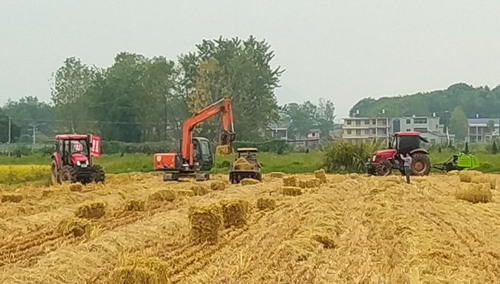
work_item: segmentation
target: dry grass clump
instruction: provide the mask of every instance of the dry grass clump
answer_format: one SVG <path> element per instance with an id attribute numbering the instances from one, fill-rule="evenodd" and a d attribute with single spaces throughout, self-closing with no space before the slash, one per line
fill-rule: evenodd
<path id="1" fill-rule="evenodd" d="M 319 179 L 322 183 L 327 183 L 326 173 L 324 169 L 319 169 L 321 170 L 314 171 L 314 174 L 315 178 Z"/>
<path id="2" fill-rule="evenodd" d="M 130 284 L 134 283 L 147 284 L 159 284 L 168 282 L 168 276 L 167 272 L 172 268 L 163 260 L 157 257 L 129 257 L 120 261 L 118 267 L 113 270 L 110 279 L 110 283 L 115 284 Z"/>
<path id="3" fill-rule="evenodd" d="M 87 219 L 82 218 L 70 217 L 71 218 L 66 218 L 60 221 L 56 228 L 56 232 L 62 235 L 68 235 L 72 234 L 75 237 L 87 236 L 85 237 L 89 238 L 94 229 L 94 225 Z"/>
<path id="4" fill-rule="evenodd" d="M 280 258 L 284 260 L 292 258 L 291 260 L 296 262 L 305 261 L 311 257 L 317 254 L 321 251 L 321 245 L 320 243 L 309 238 L 303 237 L 305 238 L 301 238 L 285 241 L 283 241 L 281 245 L 278 249 L 280 255 L 283 256 Z"/>
<path id="5" fill-rule="evenodd" d="M 210 186 L 212 190 L 225 190 L 226 186 L 226 183 L 223 181 L 217 180 L 215 180 L 211 182 Z"/>
<path id="6" fill-rule="evenodd" d="M 284 177 L 284 173 L 282 172 L 271 172 L 270 175 L 270 177 L 275 178 L 282 178 Z"/>
<path id="7" fill-rule="evenodd" d="M 242 186 L 258 184 L 260 183 L 260 181 L 255 179 L 249 178 L 245 178 L 241 180 L 240 183 Z"/>
<path id="8" fill-rule="evenodd" d="M 472 203 L 477 203 L 481 202 L 484 203 L 491 202 L 492 198 L 492 194 L 488 184 L 484 183 L 482 184 L 470 183 L 460 184 L 460 185 L 455 194 L 455 198 L 463 200 L 468 201 Z"/>
<path id="9" fill-rule="evenodd" d="M 216 244 L 219 239 L 219 231 L 224 223 L 222 207 L 218 204 L 214 203 L 208 205 L 194 206 L 190 207 L 188 216 L 191 224 L 191 232 L 192 240 L 196 243 L 201 243 L 208 242 L 212 244 Z"/>
<path id="10" fill-rule="evenodd" d="M 302 188 L 312 188 L 319 187 L 321 184 L 321 180 L 316 178 L 312 178 L 312 179 L 303 180 L 299 180 L 299 187 Z"/>
<path id="11" fill-rule="evenodd" d="M 324 234 L 315 234 L 311 236 L 311 240 L 312 239 L 323 245 L 324 248 L 327 249 L 335 248 L 335 244 L 334 240 L 329 237 L 328 235 Z"/>
<path id="12" fill-rule="evenodd" d="M 294 186 L 292 187 L 298 186 L 298 178 L 295 176 L 288 176 L 290 177 L 285 177 L 283 178 L 283 182 L 284 186 Z"/>
<path id="13" fill-rule="evenodd" d="M 148 201 L 168 201 L 170 202 L 175 200 L 176 198 L 176 196 L 175 191 L 167 189 L 163 190 L 160 190 L 153 193 L 148 197 Z"/>
<path id="14" fill-rule="evenodd" d="M 178 196 L 182 196 L 191 197 L 195 195 L 195 192 L 192 190 L 178 190 L 177 193 Z"/>
<path id="15" fill-rule="evenodd" d="M 145 201 L 141 200 L 133 199 L 129 200 L 128 200 L 125 205 L 125 211 L 144 211 L 145 209 Z"/>
<path id="16" fill-rule="evenodd" d="M 257 200 L 257 208 L 260 210 L 267 210 L 265 209 L 274 210 L 276 207 L 276 203 L 275 199 L 262 197 Z"/>
<path id="17" fill-rule="evenodd" d="M 42 197 L 52 197 L 56 196 L 64 191 L 60 190 L 61 189 L 45 189 L 43 190 L 42 191 Z"/>
<path id="18" fill-rule="evenodd" d="M 208 189 L 204 186 L 200 184 L 192 184 L 190 187 L 190 189 L 193 193 L 194 195 L 199 196 L 206 195 L 208 193 Z"/>
<path id="19" fill-rule="evenodd" d="M 224 226 L 226 228 L 233 226 L 237 227 L 241 227 L 247 224 L 247 213 L 250 205 L 247 201 L 239 199 L 227 199 L 220 201 L 222 207 Z"/>
<path id="20" fill-rule="evenodd" d="M 284 186 L 283 188 L 282 186 L 282 191 L 283 195 L 293 196 L 297 196 L 302 194 L 302 189 L 299 187 L 288 186 Z"/>
<path id="21" fill-rule="evenodd" d="M 233 152 L 230 146 L 228 145 L 220 145 L 216 146 L 216 154 L 222 156 L 231 154 Z"/>
<path id="22" fill-rule="evenodd" d="M 80 183 L 72 183 L 74 184 L 70 184 L 69 187 L 70 191 L 75 192 L 82 192 L 83 190 L 83 185 Z"/>
<path id="23" fill-rule="evenodd" d="M 90 202 L 82 204 L 78 207 L 76 213 L 75 211 L 75 216 L 79 218 L 93 219 L 97 219 L 100 218 L 105 215 L 107 205 L 105 202 L 101 201 L 93 201 L 95 202 Z"/>
<path id="24" fill-rule="evenodd" d="M 237 170 L 252 170 L 254 169 L 254 165 L 248 162 L 244 157 L 239 157 L 234 163 L 234 168 Z"/>
<path id="25" fill-rule="evenodd" d="M 15 193 L 3 193 L 1 197 L 1 202 L 9 202 L 18 203 L 22 201 L 23 200 L 23 196 L 21 194 Z"/>

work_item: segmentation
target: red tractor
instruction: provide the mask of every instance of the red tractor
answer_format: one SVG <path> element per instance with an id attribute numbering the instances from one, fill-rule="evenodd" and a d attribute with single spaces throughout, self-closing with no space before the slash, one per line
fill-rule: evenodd
<path id="1" fill-rule="evenodd" d="M 105 174 L 101 166 L 92 164 L 92 156 L 97 157 L 100 155 L 100 139 L 98 136 L 73 134 L 68 134 L 64 135 L 56 135 L 56 151 L 52 154 L 51 171 L 51 178 L 53 184 L 65 182 L 80 182 L 84 184 L 92 182 L 104 182 L 105 178 Z"/>
<path id="2" fill-rule="evenodd" d="M 421 142 L 429 143 L 425 138 L 421 137 L 419 132 L 395 132 L 389 144 L 389 149 L 376 151 L 366 164 L 367 173 L 380 176 L 384 176 L 389 175 L 392 171 L 392 169 L 398 169 L 404 175 L 404 165 L 400 155 L 409 154 L 412 158 L 411 170 L 413 175 L 423 176 L 429 174 L 431 169 L 431 164 L 428 156 L 428 152 L 420 146 Z"/>

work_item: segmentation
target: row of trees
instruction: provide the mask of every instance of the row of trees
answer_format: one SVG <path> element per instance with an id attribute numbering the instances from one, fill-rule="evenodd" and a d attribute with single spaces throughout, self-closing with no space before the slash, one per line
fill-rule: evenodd
<path id="1" fill-rule="evenodd" d="M 301 104 L 289 104 L 282 107 L 278 106 L 274 90 L 279 87 L 280 78 L 284 71 L 281 67 L 272 68 L 271 64 L 274 54 L 269 44 L 251 36 L 245 40 L 237 38 L 227 39 L 205 40 L 196 46 L 196 51 L 179 56 L 175 62 L 161 56 L 149 58 L 139 54 L 124 52 L 117 54 L 112 65 L 106 68 L 87 65 L 75 57 L 67 58 L 59 69 L 53 74 L 51 91 L 52 95 L 51 103 L 40 102 L 36 97 L 27 97 L 17 101 L 9 101 L 0 111 L 0 126 L 6 125 L 9 116 L 14 118 L 12 136 L 19 140 L 23 135 L 30 135 L 29 129 L 49 137 L 57 132 L 98 133 L 103 139 L 127 142 L 162 141 L 177 141 L 180 137 L 183 121 L 204 107 L 226 96 L 232 99 L 237 139 L 241 141 L 258 141 L 266 138 L 266 128 L 268 124 L 282 119 L 288 121 L 295 132 L 303 133 L 312 128 L 319 128 L 328 133 L 333 127 L 334 103 L 321 101 L 319 105 L 308 102 Z M 221 125 L 219 116 L 202 123 L 195 131 L 199 134 L 213 140 L 217 140 Z M 7 135 L 3 130 L 8 127 L 1 127 L 0 141 L 5 142 Z"/>
<path id="2" fill-rule="evenodd" d="M 358 110 L 361 116 L 373 116 L 378 114 L 385 109 L 385 115 L 392 116 L 432 115 L 433 113 L 440 117 L 443 124 L 449 126 L 451 132 L 455 134 L 458 139 L 463 139 L 467 134 L 467 117 L 471 118 L 476 116 L 494 118 L 500 117 L 500 85 L 493 89 L 488 88 L 487 86 L 475 88 L 462 82 L 451 86 L 444 90 L 435 91 L 426 93 L 418 93 L 411 95 L 392 97 L 384 97 L 379 99 L 367 98 L 361 100 L 354 105 L 350 112 L 354 115 Z"/>

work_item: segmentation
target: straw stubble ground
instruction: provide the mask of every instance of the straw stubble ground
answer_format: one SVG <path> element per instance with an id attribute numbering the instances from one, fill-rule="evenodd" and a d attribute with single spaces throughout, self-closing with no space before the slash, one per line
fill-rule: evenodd
<path id="1" fill-rule="evenodd" d="M 366 177 L 358 175 L 327 176 L 327 183 L 322 183 L 319 188 L 305 189 L 301 196 L 282 195 L 282 178 L 268 178 L 265 182 L 248 186 L 228 185 L 225 191 L 210 190 L 203 197 L 181 194 L 192 187 L 192 182 L 163 183 L 160 176 L 149 174 L 130 174 L 110 177 L 108 184 L 87 186 L 80 192 L 70 191 L 67 185 L 45 189 L 35 185 L 22 185 L 3 187 L 1 192 L 23 194 L 23 200 L 18 203 L 0 203 L 0 283 L 109 283 L 123 268 L 121 259 L 157 258 L 166 269 L 160 276 L 162 283 L 495 283 L 500 277 L 500 258 L 498 240 L 500 233 L 500 194 L 492 188 L 492 202 L 475 204 L 454 198 L 460 183 L 459 175 L 436 175 L 424 178 L 414 178 L 411 185 L 405 184 L 402 177 Z M 192 206 L 215 204 L 228 199 L 247 201 L 250 205 L 246 217 L 246 225 L 226 228 L 222 226 L 217 244 L 213 245 L 192 243 L 188 214 Z M 57 227 L 61 220 L 74 217 L 78 207 L 93 201 L 101 201 L 107 204 L 105 215 L 97 219 L 89 219 L 93 231 L 81 236 L 65 235 L 58 232 Z M 174 200 L 147 200 L 153 193 L 167 189 L 177 193 Z M 276 202 L 275 209 L 259 210 L 256 201 L 262 198 L 270 198 Z M 130 200 L 145 201 L 144 210 L 123 210 Z M 313 173 L 297 177 L 304 180 L 313 178 Z M 215 176 L 216 180 L 227 180 L 227 176 Z M 210 188 L 210 182 L 203 182 L 204 188 Z"/>

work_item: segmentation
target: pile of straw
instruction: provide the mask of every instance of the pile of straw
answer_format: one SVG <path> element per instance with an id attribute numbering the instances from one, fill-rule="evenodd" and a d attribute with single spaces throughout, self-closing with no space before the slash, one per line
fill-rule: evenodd
<path id="1" fill-rule="evenodd" d="M 191 225 L 191 236 L 194 243 L 202 243 L 207 242 L 211 244 L 216 244 L 219 239 L 219 231 L 223 225 L 223 214 L 221 206 L 218 204 L 213 203 L 208 205 L 194 206 L 190 207 L 189 212 L 189 218 Z"/>
<path id="2" fill-rule="evenodd" d="M 302 194 L 302 191 L 300 187 L 286 186 L 282 187 L 282 191 L 281 189 L 283 195 L 293 196 L 297 196 Z"/>
<path id="3" fill-rule="evenodd" d="M 145 201 L 141 200 L 133 199 L 129 200 L 128 200 L 125 205 L 125 211 L 144 211 L 145 209 Z"/>
<path id="4" fill-rule="evenodd" d="M 82 192 L 83 190 L 83 185 L 80 183 L 73 183 L 75 184 L 70 184 L 69 187 L 70 191 L 75 192 Z"/>
<path id="5" fill-rule="evenodd" d="M 237 170 L 252 170 L 254 169 L 254 165 L 248 162 L 244 157 L 239 157 L 234 163 L 234 168 Z"/>
<path id="6" fill-rule="evenodd" d="M 249 203 L 247 201 L 239 199 L 225 199 L 220 202 L 222 209 L 223 214 L 224 226 L 226 228 L 233 227 L 231 226 L 240 227 L 246 225 L 247 221 L 247 215 L 249 207 Z"/>
<path id="7" fill-rule="evenodd" d="M 68 235 L 72 234 L 75 237 L 79 237 L 84 236 L 89 238 L 94 228 L 93 224 L 87 219 L 81 218 L 69 217 L 71 218 L 66 218 L 60 221 L 56 228 L 56 232 L 62 235 Z"/>
<path id="8" fill-rule="evenodd" d="M 52 197 L 56 196 L 64 191 L 60 190 L 61 189 L 45 189 L 43 190 L 42 191 L 42 197 Z"/>
<path id="9" fill-rule="evenodd" d="M 195 192 L 192 190 L 178 190 L 177 192 L 177 196 L 182 196 L 191 197 L 195 195 Z"/>
<path id="10" fill-rule="evenodd" d="M 271 172 L 270 175 L 272 178 L 282 178 L 284 177 L 284 173 L 282 172 Z"/>
<path id="11" fill-rule="evenodd" d="M 256 205 L 259 210 L 265 210 L 269 209 L 270 210 L 274 210 L 276 207 L 276 203 L 275 199 L 262 197 L 257 200 L 257 204 Z"/>
<path id="12" fill-rule="evenodd" d="M 202 196 L 207 194 L 208 193 L 208 189 L 204 186 L 200 184 L 195 184 L 191 185 L 190 189 L 193 193 L 194 195 L 198 196 Z"/>
<path id="13" fill-rule="evenodd" d="M 107 205 L 105 202 L 101 201 L 93 201 L 95 202 L 90 202 L 82 204 L 78 207 L 76 213 L 75 211 L 75 216 L 79 218 L 93 219 L 97 219 L 100 218 L 105 215 Z"/>
<path id="14" fill-rule="evenodd" d="M 483 173 L 478 171 L 469 170 L 467 171 L 463 171 L 459 172 L 459 177 L 461 182 L 470 183 L 474 183 L 478 184 L 485 183 L 489 184 L 491 190 L 492 189 L 496 189 L 496 184 L 497 182 L 496 177 L 486 174 Z"/>
<path id="15" fill-rule="evenodd" d="M 175 200 L 176 198 L 176 196 L 175 191 L 167 189 L 163 190 L 160 190 L 153 193 L 148 197 L 148 201 L 166 201 L 170 202 Z"/>
<path id="16" fill-rule="evenodd" d="M 295 176 L 291 176 L 283 178 L 283 182 L 284 186 L 299 186 L 298 182 L 298 178 Z"/>
<path id="17" fill-rule="evenodd" d="M 219 190 L 225 190 L 226 186 L 226 183 L 224 181 L 218 180 L 214 180 L 213 182 L 212 180 L 210 187 L 211 185 L 211 189 L 216 191 Z"/>
<path id="18" fill-rule="evenodd" d="M 317 254 L 321 251 L 321 244 L 309 238 L 304 237 L 285 241 L 283 241 L 281 245 L 278 249 L 278 253 L 282 256 L 283 260 L 290 259 L 290 257 L 292 261 L 298 262 L 305 261 Z"/>
<path id="19" fill-rule="evenodd" d="M 13 193 L 3 193 L 1 197 L 1 202 L 9 202 L 18 203 L 22 201 L 23 200 L 23 196 L 21 194 Z"/>
<path id="20" fill-rule="evenodd" d="M 326 173 L 324 169 L 319 169 L 321 170 L 314 171 L 314 174 L 315 178 L 319 179 L 322 183 L 327 183 Z"/>
<path id="21" fill-rule="evenodd" d="M 335 243 L 328 235 L 324 234 L 315 234 L 311 236 L 311 240 L 312 239 L 323 245 L 324 248 L 327 249 L 335 248 Z"/>
<path id="22" fill-rule="evenodd" d="M 483 183 L 462 183 L 456 191 L 455 196 L 458 199 L 464 200 L 473 203 L 479 203 L 479 202 L 483 203 L 492 202 L 492 195 L 489 184 Z"/>
<path id="23" fill-rule="evenodd" d="M 242 186 L 258 184 L 260 183 L 260 181 L 255 179 L 249 178 L 245 178 L 241 180 L 240 183 Z"/>
<path id="24" fill-rule="evenodd" d="M 167 274 L 171 267 L 163 260 L 157 257 L 128 257 L 121 261 L 120 262 L 118 267 L 114 269 L 111 274 L 110 281 L 111 284 L 127 284 L 131 283 L 150 284 L 159 284 L 168 282 L 168 274 Z"/>
<path id="25" fill-rule="evenodd" d="M 228 145 L 220 145 L 216 146 L 216 154 L 222 156 L 231 154 L 233 152 L 230 146 Z"/>

